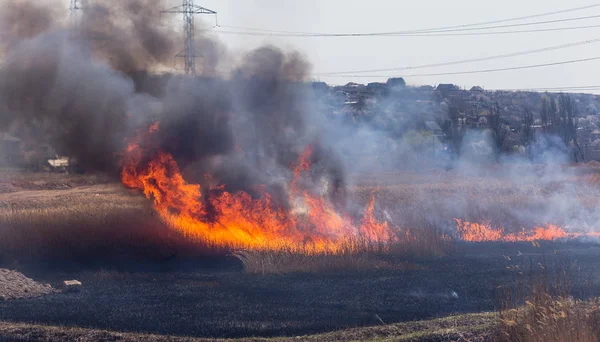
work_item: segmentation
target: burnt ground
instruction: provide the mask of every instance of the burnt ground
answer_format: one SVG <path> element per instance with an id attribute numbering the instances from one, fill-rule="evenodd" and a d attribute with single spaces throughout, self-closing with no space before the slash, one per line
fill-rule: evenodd
<path id="1" fill-rule="evenodd" d="M 398 322 L 446 316 L 450 314 L 489 311 L 494 310 L 498 302 L 498 286 L 527 282 L 530 265 L 539 270 L 539 262 L 551 273 L 555 265 L 569 263 L 574 295 L 580 297 L 600 295 L 600 281 L 593 282 L 600 274 L 600 244 L 588 243 L 545 243 L 536 248 L 530 243 L 508 244 L 465 244 L 453 256 L 414 260 L 420 267 L 411 271 L 389 270 L 327 274 L 250 275 L 242 272 L 241 266 L 235 259 L 173 260 L 161 263 L 105 265 L 101 268 L 77 265 L 8 265 L 39 281 L 57 285 L 63 280 L 75 278 L 84 283 L 82 292 L 53 294 L 42 298 L 0 302 L 0 321 L 83 327 L 118 331 L 201 337 L 292 336 L 330 331 L 352 327 L 381 325 L 380 319 L 387 324 Z"/>

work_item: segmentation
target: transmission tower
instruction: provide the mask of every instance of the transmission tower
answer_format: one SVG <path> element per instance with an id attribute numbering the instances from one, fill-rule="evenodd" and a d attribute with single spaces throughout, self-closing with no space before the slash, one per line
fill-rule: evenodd
<path id="1" fill-rule="evenodd" d="M 77 23 L 77 12 L 81 10 L 85 7 L 87 1 L 85 0 L 71 0 L 69 10 L 70 8 L 70 19 L 73 24 Z"/>
<path id="2" fill-rule="evenodd" d="M 185 68 L 185 73 L 192 76 L 196 75 L 195 61 L 197 57 L 195 50 L 194 31 L 194 16 L 197 14 L 212 14 L 217 15 L 217 12 L 194 4 L 194 0 L 183 0 L 183 4 L 161 12 L 166 13 L 179 13 L 183 14 L 184 28 L 185 39 L 184 42 L 184 50 L 176 55 L 176 57 L 184 58 Z"/>

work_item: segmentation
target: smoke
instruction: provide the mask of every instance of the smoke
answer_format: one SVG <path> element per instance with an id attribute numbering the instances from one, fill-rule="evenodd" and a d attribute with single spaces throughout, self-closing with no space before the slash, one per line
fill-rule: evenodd
<path id="1" fill-rule="evenodd" d="M 159 10 L 169 7 L 161 2 L 146 0 L 100 0 L 85 8 L 79 20 L 62 21 L 53 10 L 58 2 L 13 1 L 2 17 L 3 41 L 6 54 L 0 72 L 0 105 L 3 125 L 2 130 L 17 127 L 12 133 L 32 145 L 50 144 L 60 154 L 74 158 L 82 169 L 118 175 L 119 157 L 131 139 L 156 121 L 160 122 L 160 128 L 145 151 L 149 160 L 159 151 L 170 153 L 174 157 L 188 181 L 209 185 L 224 185 L 227 191 L 244 190 L 257 197 L 266 189 L 280 205 L 287 205 L 286 187 L 292 175 L 290 169 L 309 145 L 314 150 L 310 161 L 314 165 L 308 187 L 330 196 L 342 206 L 344 200 L 345 182 L 343 168 L 332 150 L 322 143 L 317 123 L 307 104 L 310 93 L 304 82 L 312 67 L 300 53 L 289 53 L 273 46 L 259 47 L 243 56 L 237 65 L 232 65 L 228 52 L 219 41 L 197 32 L 198 53 L 204 56 L 198 64 L 201 76 L 196 78 L 170 74 L 156 75 L 169 67 L 180 47 L 181 34 L 162 24 Z"/>
<path id="2" fill-rule="evenodd" d="M 3 44 L 13 44 L 24 38 L 30 38 L 45 32 L 57 23 L 60 19 L 60 13 L 65 11 L 64 7 L 47 1 L 36 1 L 38 2 L 19 0 L 8 0 L 3 2 L 0 17 L 0 41 Z"/>
<path id="3" fill-rule="evenodd" d="M 160 10 L 167 7 L 164 1 L 137 0 L 120 1 L 102 0 L 94 2 L 92 6 L 87 6 L 80 22 L 81 26 L 79 32 L 84 43 L 91 44 L 94 52 L 110 64 L 114 69 L 130 75 L 135 72 L 146 71 L 165 63 L 176 53 L 173 38 L 177 34 L 162 24 Z"/>
<path id="4" fill-rule="evenodd" d="M 75 158 L 83 169 L 117 175 L 120 169 L 119 158 L 130 140 L 157 120 L 161 125 L 146 150 L 148 160 L 161 150 L 174 156 L 187 181 L 203 184 L 206 191 L 244 191 L 258 197 L 266 190 L 277 204 L 288 207 L 287 187 L 293 175 L 290 170 L 307 149 L 312 149 L 310 177 L 301 181 L 309 191 L 328 196 L 337 206 L 349 206 L 345 195 L 349 184 L 366 172 L 417 170 L 421 184 L 453 184 L 452 190 L 415 185 L 403 179 L 410 191 L 402 200 L 385 203 L 388 219 L 403 226 L 415 213 L 438 225 L 448 224 L 452 217 L 490 219 L 517 228 L 521 225 L 550 222 L 591 227 L 600 215 L 587 201 L 598 193 L 568 181 L 577 172 L 557 166 L 569 160 L 559 138 L 539 138 L 532 147 L 537 160 L 518 153 L 497 159 L 493 133 L 488 131 L 467 132 L 460 142 L 461 156 L 452 155 L 450 147 L 436 136 L 423 133 L 426 124 L 443 120 L 448 104 L 432 105 L 433 101 L 398 92 L 379 102 L 358 104 L 364 107 L 351 115 L 337 113 L 317 100 L 327 96 L 314 91 L 305 84 L 312 67 L 300 53 L 284 51 L 274 46 L 262 46 L 238 58 L 213 37 L 197 33 L 198 54 L 204 56 L 198 64 L 201 75 L 195 78 L 159 72 L 170 67 L 180 48 L 180 34 L 161 24 L 159 9 L 168 7 L 165 3 L 147 0 L 99 0 L 82 12 L 81 20 L 65 21 L 59 14 L 57 2 L 9 1 L 0 16 L 0 34 L 4 60 L 0 68 L 0 130 L 9 131 L 30 145 L 50 144 L 60 154 Z"/>
<path id="5" fill-rule="evenodd" d="M 408 88 L 390 89 L 388 93 L 374 96 L 367 95 L 371 86 L 358 95 L 352 93 L 354 86 L 326 88 L 315 85 L 314 90 L 315 111 L 319 112 L 325 144 L 337 151 L 350 185 L 360 192 L 365 186 L 380 188 L 378 205 L 387 220 L 399 226 L 414 229 L 433 227 L 450 235 L 456 235 L 454 217 L 473 222 L 491 221 L 494 227 L 504 227 L 506 232 L 518 232 L 551 223 L 580 232 L 596 232 L 600 230 L 597 224 L 600 214 L 597 203 L 600 192 L 592 183 L 597 169 L 583 165 L 571 165 L 573 149 L 566 145 L 561 137 L 550 134 L 537 133 L 529 147 L 514 137 L 520 132 L 509 131 L 501 148 L 510 152 L 498 154 L 498 139 L 485 120 L 479 122 L 479 128 L 466 129 L 456 147 L 444 134 L 442 124 L 448 117 L 450 104 L 444 99 L 437 98 L 431 89 Z M 507 101 L 530 99 L 540 104 L 539 97 L 501 95 Z M 492 104 L 496 94 L 483 95 Z"/>

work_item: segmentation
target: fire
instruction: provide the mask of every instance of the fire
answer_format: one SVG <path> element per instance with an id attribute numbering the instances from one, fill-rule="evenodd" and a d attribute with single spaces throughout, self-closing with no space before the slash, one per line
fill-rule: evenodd
<path id="1" fill-rule="evenodd" d="M 395 236 L 387 222 L 379 222 L 374 216 L 375 201 L 373 193 L 366 208 L 364 217 L 359 225 L 355 225 L 351 217 L 337 211 L 335 207 L 326 197 L 313 194 L 301 186 L 302 176 L 311 169 L 312 146 L 308 147 L 295 164 L 290 166 L 294 176 L 289 185 L 289 202 L 302 207 L 302 211 L 292 212 L 274 204 L 269 194 L 265 192 L 257 199 L 244 192 L 231 193 L 219 188 L 206 194 L 199 184 L 190 184 L 183 177 L 180 169 L 172 155 L 158 150 L 148 158 L 148 148 L 143 145 L 154 132 L 158 131 L 159 127 L 156 123 L 150 129 L 146 136 L 142 134 L 131 142 L 123 154 L 122 182 L 128 188 L 141 190 L 147 198 L 153 201 L 155 209 L 164 222 L 192 238 L 198 238 L 210 243 L 233 247 L 271 250 L 284 248 L 301 250 L 308 253 L 337 252 L 350 242 L 361 239 L 376 242 L 390 242 Z"/>
<path id="2" fill-rule="evenodd" d="M 585 236 L 598 236 L 598 233 L 571 233 L 558 226 L 552 224 L 548 224 L 543 227 L 535 227 L 530 231 L 523 230 L 517 233 L 506 233 L 503 227 L 494 227 L 488 222 L 480 223 L 476 223 L 455 219 L 458 231 L 463 241 L 476 242 L 485 242 L 489 241 L 508 242 L 522 242 L 545 241 L 552 241 L 562 239 L 570 239 Z"/>

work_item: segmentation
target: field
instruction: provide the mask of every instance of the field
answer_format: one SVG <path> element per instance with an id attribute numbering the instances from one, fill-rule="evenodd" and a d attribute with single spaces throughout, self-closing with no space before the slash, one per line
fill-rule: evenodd
<path id="1" fill-rule="evenodd" d="M 295 340 L 467 340 L 490 339 L 499 334 L 497 310 L 504 290 L 518 291 L 517 284 L 527 287 L 533 269 L 549 268 L 548 282 L 560 273 L 559 268 L 568 259 L 570 294 L 581 299 L 600 295 L 597 279 L 600 245 L 593 239 L 584 240 L 507 243 L 464 243 L 456 235 L 453 218 L 460 217 L 474 221 L 488 220 L 509 230 L 536 224 L 535 219 L 550 206 L 539 198 L 569 194 L 573 206 L 591 215 L 598 202 L 596 185 L 600 177 L 600 168 L 589 165 L 570 168 L 541 182 L 535 176 L 519 182 L 497 170 L 488 170 L 492 176 L 453 170 L 357 176 L 349 190 L 352 205 L 362 208 L 373 190 L 377 190 L 378 215 L 395 224 L 410 239 L 385 253 L 373 252 L 354 255 L 304 256 L 286 252 L 242 253 L 191 240 L 160 223 L 146 198 L 105 177 L 56 174 L 27 174 L 5 170 L 0 177 L 0 268 L 15 269 L 41 282 L 58 287 L 63 280 L 78 279 L 84 284 L 81 292 L 55 294 L 35 299 L 0 302 L 0 339 L 44 339 L 133 340 L 184 338 L 262 338 L 291 337 Z"/>

